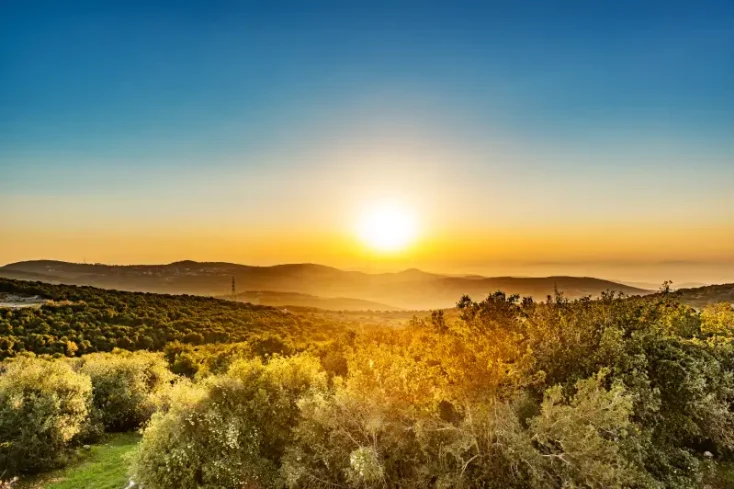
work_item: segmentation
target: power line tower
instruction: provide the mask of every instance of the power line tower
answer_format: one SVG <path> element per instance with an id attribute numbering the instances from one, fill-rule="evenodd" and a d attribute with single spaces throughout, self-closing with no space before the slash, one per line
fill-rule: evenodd
<path id="1" fill-rule="evenodd" d="M 235 278 L 236 277 L 232 276 L 231 289 L 232 299 L 235 300 L 236 300 L 236 287 Z"/>

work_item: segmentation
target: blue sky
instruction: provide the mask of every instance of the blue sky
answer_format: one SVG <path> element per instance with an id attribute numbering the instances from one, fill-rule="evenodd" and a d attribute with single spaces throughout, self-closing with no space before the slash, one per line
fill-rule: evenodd
<path id="1" fill-rule="evenodd" d="M 280 197 L 311 199 L 343 181 L 383 172 L 385 179 L 430 186 L 447 181 L 447 194 L 475 209 L 489 188 L 529 201 L 522 193 L 542 184 L 564 189 L 552 198 L 572 223 L 589 221 L 583 207 L 595 194 L 607 197 L 590 208 L 617 222 L 636 209 L 648 220 L 666 221 L 655 199 L 669 200 L 678 213 L 707 214 L 707 226 L 725 226 L 734 182 L 734 42 L 734 8 L 730 1 L 502 2 L 170 2 L 5 2 L 0 7 L 0 202 L 16 214 L 9 225 L 20 230 L 22 221 L 41 219 L 47 200 L 60 195 L 59 209 L 80 216 L 64 224 L 84 228 L 90 217 L 78 211 L 99 197 L 100 219 L 114 208 L 114 219 L 175 221 L 178 193 L 188 194 L 180 208 L 218 214 L 233 206 L 263 207 Z M 498 172 L 544 174 L 542 183 L 508 176 L 502 189 L 484 186 Z M 516 206 L 518 219 L 543 211 L 541 204 Z M 445 156 L 431 159 L 429 177 L 417 169 L 428 151 Z M 266 192 L 255 183 L 276 180 L 289 190 Z M 380 163 L 340 155 L 349 154 L 381 153 Z M 270 221 L 290 226 L 284 210 L 267 214 Z M 468 189 L 446 175 L 475 175 Z M 118 203 L 142 198 L 146 204 L 121 211 Z M 340 195 L 330 194 L 323 207 L 341 206 Z M 389 151 L 409 153 L 414 156 L 389 162 Z M 615 214 L 610 199 L 632 202 Z M 5 252 L 8 261 L 19 257 L 17 247 Z M 624 190 L 632 182 L 637 194 L 626 196 Z M 131 225 L 124 232 L 145 234 Z M 253 221 L 241 211 L 243 225 Z M 221 196 L 221 208 L 210 201 Z"/>
<path id="2" fill-rule="evenodd" d="M 658 138 L 681 136 L 724 147 L 731 143 L 733 66 L 732 27 L 734 12 L 730 2 L 515 2 L 507 5 L 425 2 L 391 5 L 398 2 L 263 2 L 258 6 L 245 3 L 175 2 L 169 6 L 130 2 L 112 6 L 112 2 L 58 2 L 57 7 L 40 8 L 34 1 L 4 7 L 2 28 L 2 145 L 22 154 L 43 148 L 117 155 L 135 145 L 140 153 L 169 150 L 187 136 L 195 136 L 194 148 L 207 154 L 246 144 L 268 144 L 268 138 L 303 131 L 312 117 L 329 115 L 361 100 L 389 103 L 405 95 L 428 110 L 449 107 L 468 125 L 480 125 L 499 112 L 503 128 L 537 137 L 604 138 L 610 131 L 629 138 L 643 129 Z"/>

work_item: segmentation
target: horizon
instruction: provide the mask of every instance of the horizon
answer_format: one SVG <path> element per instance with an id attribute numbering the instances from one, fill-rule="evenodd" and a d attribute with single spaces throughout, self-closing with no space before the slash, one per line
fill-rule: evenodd
<path id="1" fill-rule="evenodd" d="M 674 288 L 684 285 L 713 285 L 729 283 L 734 283 L 734 279 L 727 276 L 720 280 L 708 281 L 691 279 L 685 280 L 673 280 L 669 277 L 658 282 L 601 275 L 563 273 L 534 274 L 511 273 L 507 274 L 470 272 L 458 273 L 451 273 L 432 269 L 412 268 L 377 268 L 355 267 L 342 267 L 316 262 L 288 262 L 256 265 L 247 263 L 220 261 L 209 261 L 186 259 L 176 260 L 169 262 L 137 263 L 115 263 L 59 260 L 55 259 L 41 258 L 43 259 L 32 259 L 6 263 L 0 263 L 0 268 L 26 262 L 55 262 L 76 265 L 123 267 L 170 266 L 182 263 L 232 265 L 245 267 L 262 268 L 285 266 L 303 266 L 308 265 L 325 267 L 346 272 L 358 272 L 366 274 L 395 274 L 416 271 L 432 275 L 452 277 L 506 278 L 529 279 L 556 278 L 566 277 L 571 278 L 588 278 L 608 281 L 649 290 L 656 289 L 669 280 Z"/>
<path id="2" fill-rule="evenodd" d="M 1 264 L 50 257 L 64 261 L 133 264 L 167 263 L 187 259 L 269 266 L 282 263 L 316 263 L 343 269 L 394 271 L 414 268 L 441 274 L 499 276 L 590 276 L 621 282 L 734 283 L 734 52 L 731 2 L 625 1 L 604 5 L 533 0 L 520 5 L 468 2 L 456 3 L 372 2 L 368 5 L 275 3 L 259 5 L 214 2 L 69 4 L 39 9 L 25 2 L 4 2 L 0 9 L 0 148 Z"/>

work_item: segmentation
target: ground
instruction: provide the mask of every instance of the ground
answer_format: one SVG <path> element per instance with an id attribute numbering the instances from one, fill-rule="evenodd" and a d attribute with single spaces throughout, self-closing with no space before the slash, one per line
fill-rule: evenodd
<path id="1" fill-rule="evenodd" d="M 129 478 L 127 472 L 128 465 L 127 457 L 134 450 L 141 436 L 135 433 L 110 434 L 102 443 L 93 445 L 89 451 L 80 450 L 79 460 L 63 469 L 45 474 L 35 478 L 21 481 L 19 489 L 124 489 L 128 484 Z"/>

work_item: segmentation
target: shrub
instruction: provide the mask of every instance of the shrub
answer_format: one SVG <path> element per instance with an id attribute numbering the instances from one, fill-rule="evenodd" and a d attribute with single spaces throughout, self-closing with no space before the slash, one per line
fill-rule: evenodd
<path id="1" fill-rule="evenodd" d="M 287 451 L 281 467 L 281 475 L 286 486 L 295 488 L 361 487 L 390 487 L 413 488 L 430 486 L 431 475 L 422 471 L 427 461 L 416 436 L 416 430 L 422 424 L 437 423 L 436 417 L 428 413 L 423 416 L 403 414 L 393 402 L 367 393 L 363 396 L 349 387 L 340 387 L 331 395 L 318 392 L 304 398 L 299 404 L 301 411 L 301 421 L 295 429 L 294 441 Z"/>
<path id="2" fill-rule="evenodd" d="M 653 483 L 645 476 L 634 456 L 629 457 L 625 450 L 628 441 L 633 442 L 638 430 L 631 422 L 633 405 L 632 400 L 620 383 L 616 383 L 608 390 L 602 386 L 607 372 L 603 371 L 594 377 L 576 382 L 577 393 L 570 399 L 566 399 L 560 386 L 552 387 L 546 391 L 539 415 L 531 419 L 529 428 L 534 442 L 542 456 L 547 460 L 547 471 L 560 485 L 572 483 L 571 487 L 602 488 L 614 488 L 643 487 Z"/>
<path id="3" fill-rule="evenodd" d="M 226 372 L 231 364 L 237 360 L 251 358 L 253 353 L 249 344 L 245 342 L 226 344 L 210 344 L 196 347 L 178 342 L 172 342 L 165 346 L 164 354 L 172 372 L 187 377 L 200 379 L 213 374 L 222 374 Z"/>
<path id="4" fill-rule="evenodd" d="M 731 304 L 727 303 L 710 304 L 704 308 L 701 313 L 701 329 L 703 333 L 709 335 L 734 336 L 734 309 Z"/>
<path id="5" fill-rule="evenodd" d="M 396 399 L 382 398 L 354 389 L 354 385 L 339 386 L 334 395 L 314 394 L 300 401 L 302 416 L 292 445 L 284 458 L 281 472 L 285 483 L 292 488 L 362 487 L 519 489 L 569 487 L 606 488 L 647 487 L 653 484 L 644 472 L 633 448 L 639 443 L 637 430 L 631 420 L 633 402 L 620 384 L 604 389 L 605 373 L 577 383 L 575 396 L 565 397 L 560 386 L 549 388 L 536 416 L 524 421 L 520 416 L 529 400 L 520 398 L 515 401 L 486 400 L 462 407 L 460 419 L 442 420 L 439 410 L 402 411 Z"/>
<path id="6" fill-rule="evenodd" d="M 226 374 L 208 377 L 198 385 L 182 385 L 177 387 L 169 409 L 155 414 L 145 432 L 133 468 L 135 479 L 144 487 L 153 489 L 184 488 L 224 488 L 271 487 L 276 484 L 281 457 L 292 438 L 292 428 L 296 423 L 299 412 L 296 403 L 300 396 L 311 390 L 323 390 L 326 386 L 326 375 L 321 369 L 317 359 L 301 355 L 287 359 L 275 358 L 265 365 L 259 360 L 241 360 L 234 363 Z"/>
<path id="7" fill-rule="evenodd" d="M 62 464 L 70 444 L 82 430 L 90 412 L 92 387 L 88 376 L 74 372 L 65 362 L 20 357 L 7 365 L 0 378 L 0 466 L 10 474 L 29 473 L 53 468 Z"/>
<path id="8" fill-rule="evenodd" d="M 149 419 L 155 409 L 156 396 L 160 396 L 165 389 L 169 387 L 174 376 L 168 369 L 162 354 L 143 352 L 116 352 L 114 353 L 98 353 L 87 355 L 78 360 L 78 368 L 80 372 L 90 377 L 93 389 L 94 417 L 102 423 L 106 431 L 130 431 L 138 428 Z"/>

